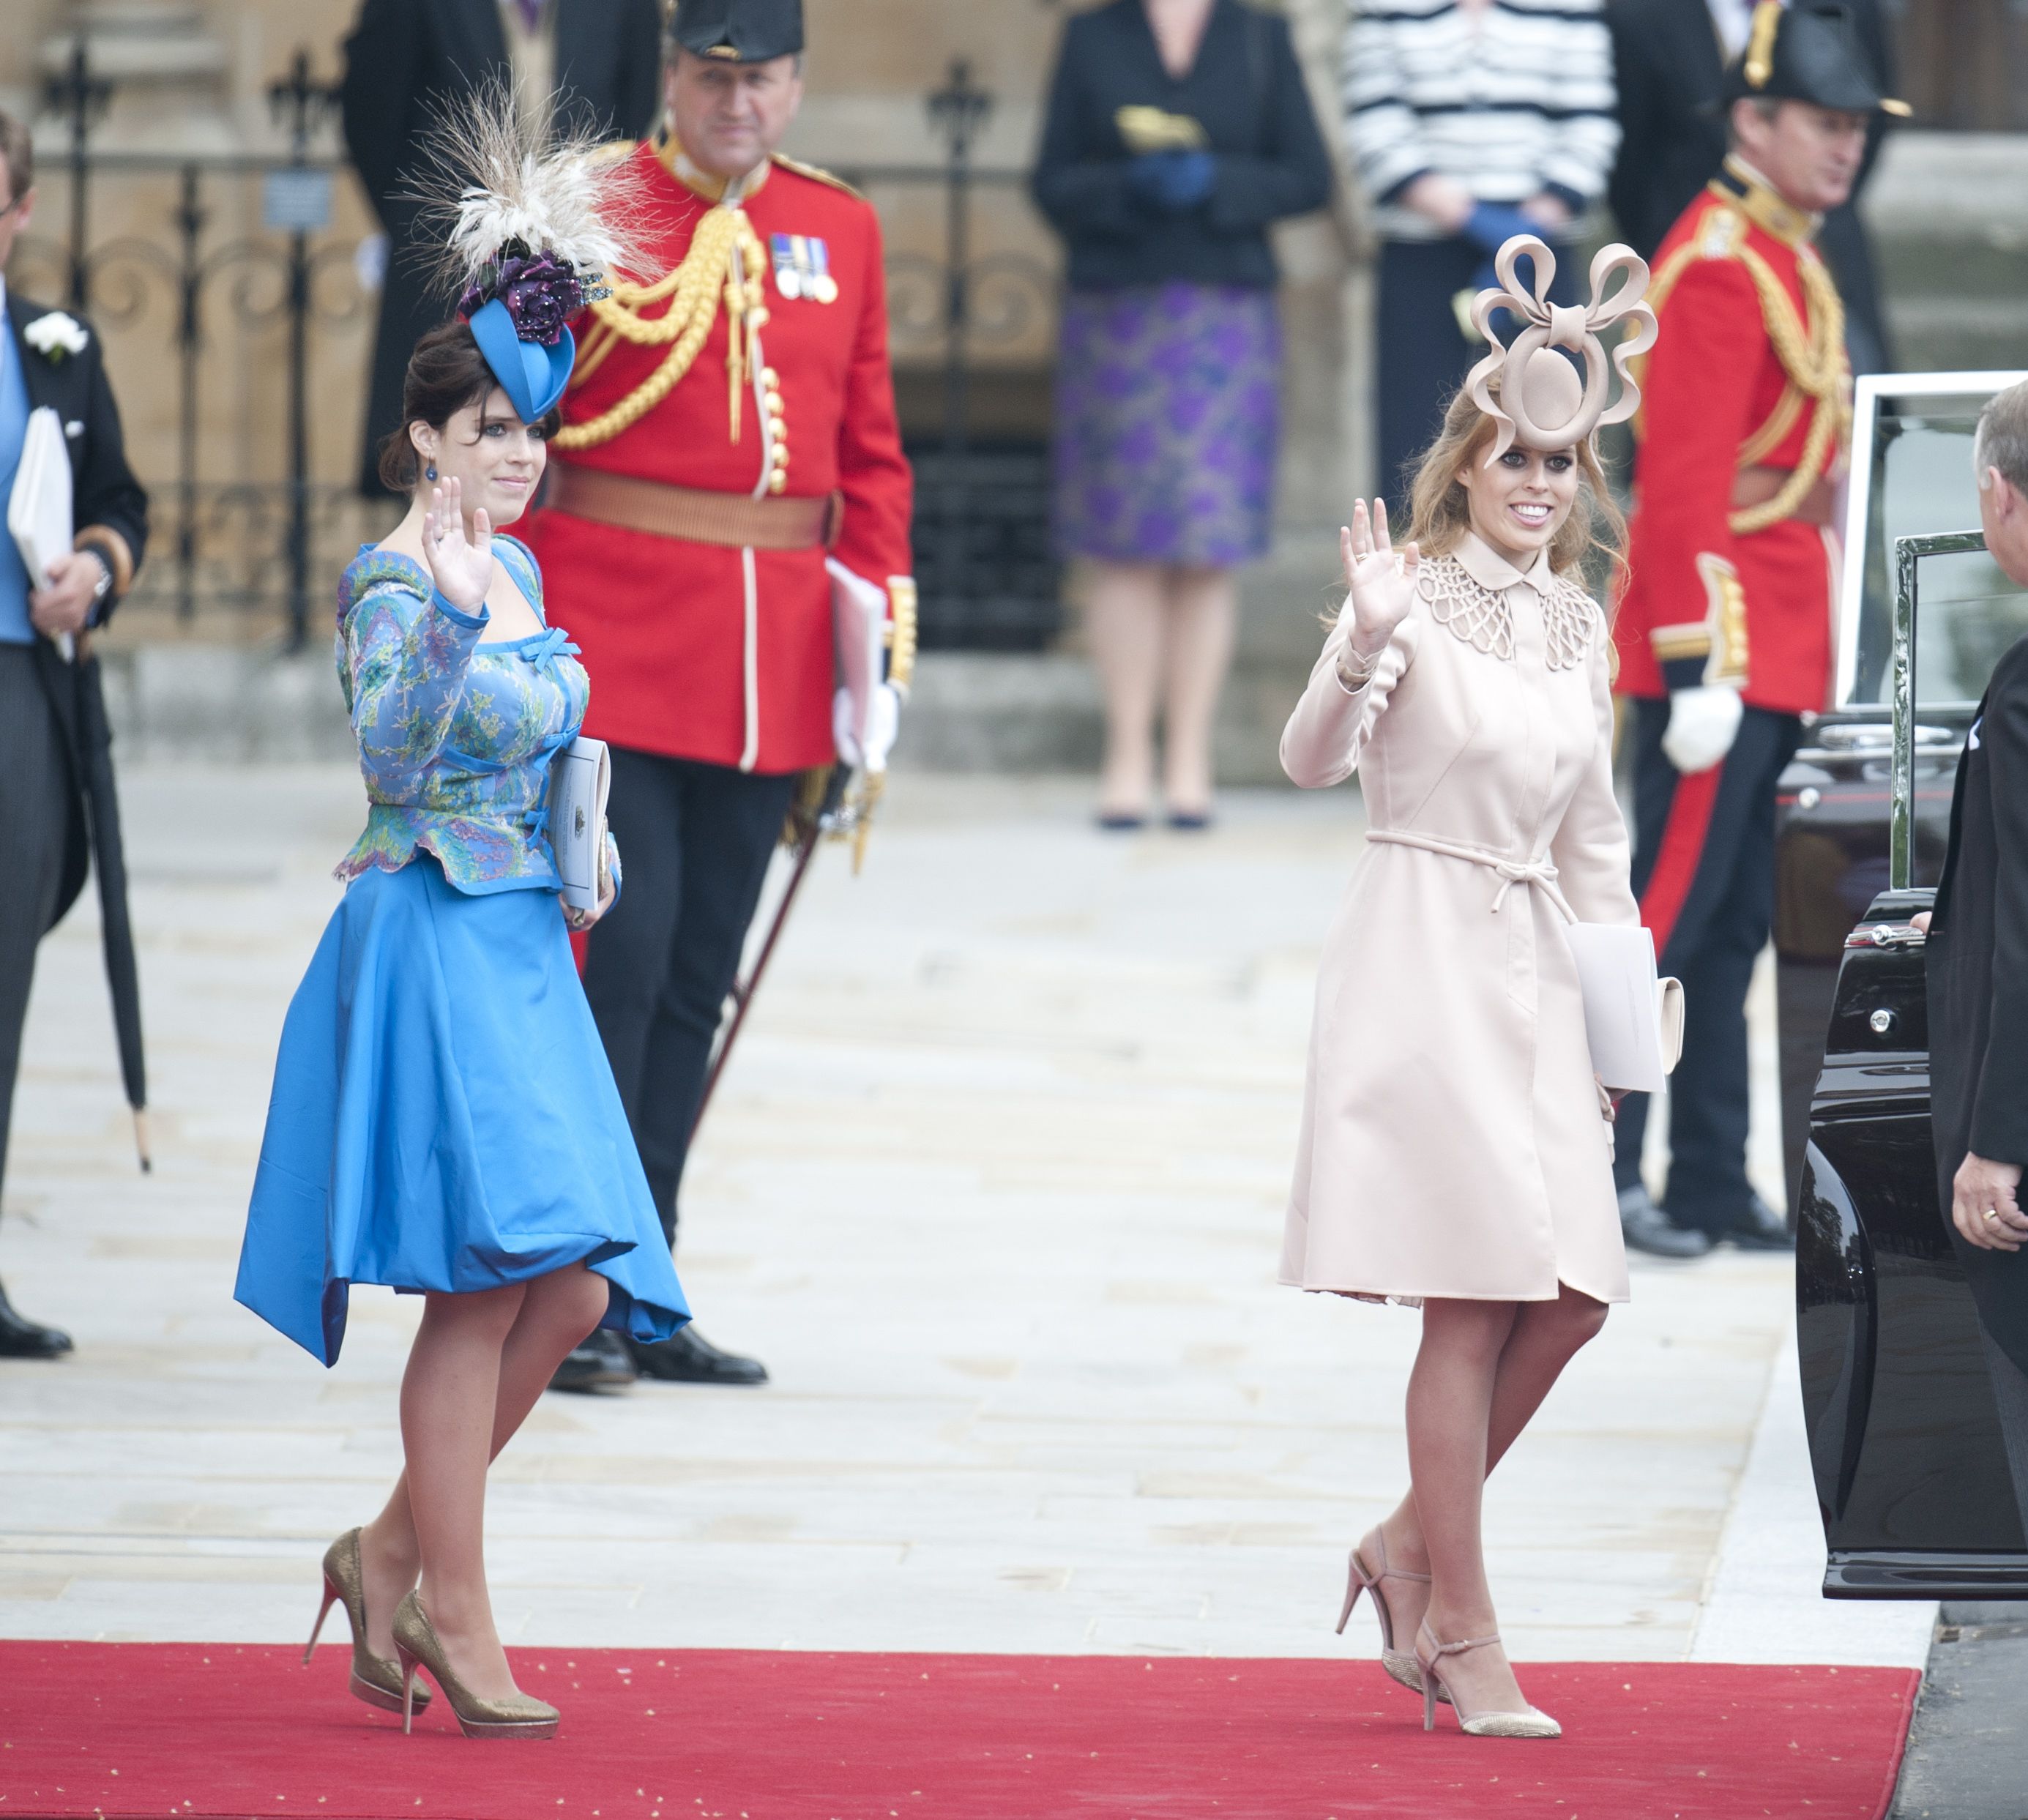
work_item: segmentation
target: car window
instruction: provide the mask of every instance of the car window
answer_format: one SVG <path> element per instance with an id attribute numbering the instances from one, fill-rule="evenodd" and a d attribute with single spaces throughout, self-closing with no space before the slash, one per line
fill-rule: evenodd
<path id="1" fill-rule="evenodd" d="M 1893 541 L 1900 536 L 1977 530 L 1979 519 L 1971 451 L 1978 412 L 1997 385 L 1967 392 L 1922 391 L 1912 379 L 1910 390 L 1879 393 L 1873 416 L 1869 448 L 1854 450 L 1852 509 L 1847 523 L 1864 524 L 1849 558 L 1857 569 L 1848 575 L 1844 606 L 1847 623 L 1841 664 L 1840 706 L 1885 705 L 1890 693 L 1892 616 L 1894 583 Z M 1915 679 L 1918 703 L 1935 705 L 1976 701 L 2000 653 L 2028 630 L 2028 593 L 2010 582 L 1988 555 L 1926 557 L 1921 564 Z M 2004 385 L 2012 375 L 1994 375 Z"/>

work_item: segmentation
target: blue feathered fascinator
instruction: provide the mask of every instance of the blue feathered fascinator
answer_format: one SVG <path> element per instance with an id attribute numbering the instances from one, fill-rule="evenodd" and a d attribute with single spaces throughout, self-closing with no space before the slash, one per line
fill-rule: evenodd
<path id="1" fill-rule="evenodd" d="M 635 163 L 586 135 L 553 139 L 532 132 L 512 90 L 495 80 L 439 112 L 426 135 L 423 179 L 411 197 L 424 204 L 416 239 L 426 249 L 434 246 L 435 278 L 457 296 L 456 309 L 523 422 L 533 424 L 556 409 L 569 384 L 576 346 L 568 323 L 590 302 L 609 294 L 608 276 L 637 272 L 655 204 Z"/>

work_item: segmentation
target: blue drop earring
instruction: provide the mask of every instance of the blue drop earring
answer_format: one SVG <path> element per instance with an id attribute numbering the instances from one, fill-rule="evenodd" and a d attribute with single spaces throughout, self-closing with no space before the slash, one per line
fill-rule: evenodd
<path id="1" fill-rule="evenodd" d="M 438 479 L 438 470 L 432 462 L 425 468 L 425 476 L 427 480 L 433 483 Z"/>

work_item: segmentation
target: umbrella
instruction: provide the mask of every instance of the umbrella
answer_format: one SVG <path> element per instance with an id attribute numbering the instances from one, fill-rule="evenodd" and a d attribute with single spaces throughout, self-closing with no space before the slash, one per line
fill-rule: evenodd
<path id="1" fill-rule="evenodd" d="M 111 737 L 98 659 L 81 655 L 75 664 L 78 749 L 101 908 L 103 948 L 125 1092 L 133 1112 L 137 1152 L 142 1171 L 152 1170 L 146 1115 L 146 1075 L 137 970 L 117 794 L 111 757 Z"/>

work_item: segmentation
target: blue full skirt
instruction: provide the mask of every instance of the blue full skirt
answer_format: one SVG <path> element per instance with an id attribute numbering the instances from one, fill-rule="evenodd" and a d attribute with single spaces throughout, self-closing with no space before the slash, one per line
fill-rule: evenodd
<path id="1" fill-rule="evenodd" d="M 400 1291 L 470 1293 L 527 1281 L 581 1261 L 609 1281 L 610 1305 L 601 1324 L 645 1341 L 668 1337 L 690 1319 L 613 1078 L 572 961 L 566 929 L 552 891 L 522 889 L 472 897 L 454 890 L 431 859 L 420 856 L 397 871 L 371 871 L 353 881 L 331 920 L 287 1015 L 236 1285 L 236 1299 L 329 1365 L 339 1356 L 352 1283 L 389 1285 Z"/>

